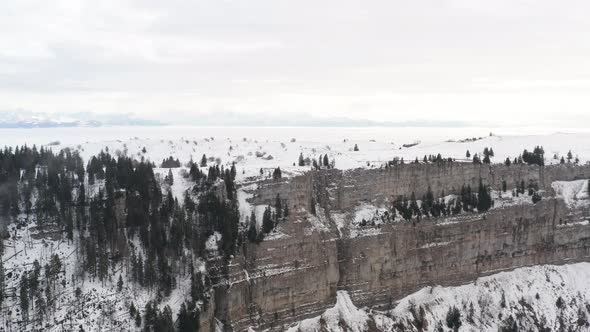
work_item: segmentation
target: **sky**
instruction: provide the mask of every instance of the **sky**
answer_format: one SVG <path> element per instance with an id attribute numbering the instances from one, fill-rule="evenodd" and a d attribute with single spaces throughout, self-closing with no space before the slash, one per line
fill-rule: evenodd
<path id="1" fill-rule="evenodd" d="M 417 0 L 413 1 L 331 0 L 316 1 L 252 0 L 217 0 L 213 1 L 151 0 L 136 1 L 120 0 L 20 0 L 0 2 L 0 112 L 20 110 L 55 113 L 91 112 L 113 114 L 132 113 L 145 118 L 178 123 L 194 123 L 213 114 L 236 114 L 242 116 L 274 116 L 361 119 L 375 121 L 463 121 L 480 125 L 568 127 L 590 127 L 590 109 L 590 4 L 587 0 L 562 2 L 550 0 Z"/>

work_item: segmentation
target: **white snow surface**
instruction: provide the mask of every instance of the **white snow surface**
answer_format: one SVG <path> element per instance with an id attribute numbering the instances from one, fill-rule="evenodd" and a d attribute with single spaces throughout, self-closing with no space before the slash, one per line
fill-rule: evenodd
<path id="1" fill-rule="evenodd" d="M 577 180 L 575 181 L 556 181 L 552 183 L 552 187 L 555 192 L 557 197 L 562 198 L 567 205 L 574 206 L 580 203 L 584 203 L 589 198 L 588 187 L 588 180 Z"/>
<path id="2" fill-rule="evenodd" d="M 501 272 L 490 276 L 478 278 L 475 282 L 456 287 L 427 287 L 398 301 L 391 310 L 379 311 L 356 307 L 352 302 L 348 293 L 339 290 L 336 305 L 320 316 L 302 321 L 290 327 L 289 331 L 366 331 L 369 323 L 380 331 L 395 331 L 394 327 L 403 326 L 402 331 L 418 331 L 410 308 L 414 307 L 414 312 L 418 313 L 421 306 L 424 310 L 425 331 L 437 331 L 440 326 L 443 331 L 452 331 L 446 324 L 446 317 L 450 307 L 456 306 L 461 313 L 461 326 L 458 331 L 496 331 L 505 326 L 511 316 L 516 320 L 519 328 L 526 331 L 540 331 L 541 326 L 557 332 L 562 328 L 576 327 L 575 331 L 588 331 L 590 327 L 588 323 L 590 296 L 590 262 L 559 266 L 549 265 L 521 268 L 507 272 Z"/>
<path id="3" fill-rule="evenodd" d="M 162 160 L 171 156 L 180 160 L 184 166 L 191 160 L 199 161 L 204 154 L 213 160 L 209 164 L 220 163 L 226 166 L 236 163 L 238 182 L 250 177 L 261 177 L 260 170 L 264 170 L 262 177 L 268 177 L 274 168 L 281 167 L 284 176 L 292 176 L 309 170 L 312 166 L 296 166 L 300 152 L 306 158 L 318 158 L 323 154 L 335 160 L 336 168 L 343 169 L 379 167 L 395 157 L 403 158 L 407 161 L 420 160 L 426 155 L 441 153 L 444 158 L 449 157 L 464 161 L 466 152 L 482 154 L 485 147 L 493 148 L 495 155 L 491 162 L 502 163 L 507 156 L 514 160 L 525 149 L 532 150 L 537 144 L 544 147 L 547 164 L 560 162 L 552 156 L 566 156 L 569 150 L 584 163 L 590 161 L 590 132 L 564 133 L 554 133 L 550 131 L 530 128 L 491 129 L 487 128 L 317 128 L 190 127 L 101 127 L 103 128 L 0 129 L 2 144 L 10 146 L 27 144 L 46 145 L 59 140 L 60 144 L 49 146 L 55 151 L 68 147 L 79 151 L 86 163 L 91 156 L 108 149 L 111 154 L 124 154 L 153 161 L 159 166 Z M 419 141 L 418 145 L 406 148 L 402 145 Z M 481 138 L 474 141 L 461 141 L 472 137 Z M 359 146 L 359 151 L 352 151 L 355 144 Z M 491 131 L 495 136 L 488 136 Z"/>
<path id="4" fill-rule="evenodd" d="M 367 330 L 367 321 L 370 319 L 366 312 L 357 308 L 352 302 L 348 293 L 344 291 L 337 291 L 337 301 L 335 306 L 327 310 L 319 317 L 305 320 L 287 330 L 288 332 L 307 331 L 319 331 L 321 327 L 328 327 L 328 331 L 341 331 L 362 332 Z M 340 325 L 341 322 L 346 322 L 347 330 L 342 329 Z"/>

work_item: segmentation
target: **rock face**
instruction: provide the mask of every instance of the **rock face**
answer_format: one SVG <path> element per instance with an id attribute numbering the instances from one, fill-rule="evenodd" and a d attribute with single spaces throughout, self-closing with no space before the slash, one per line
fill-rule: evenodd
<path id="1" fill-rule="evenodd" d="M 535 183 L 542 189 L 549 189 L 552 181 L 585 178 L 590 177 L 590 166 L 569 166 L 543 167 L 445 163 L 424 165 L 404 165 L 382 170 L 326 171 L 314 172 L 289 180 L 261 183 L 252 204 L 270 204 L 278 194 L 287 201 L 293 212 L 284 228 L 286 235 L 257 244 L 245 244 L 229 265 L 227 273 L 229 284 L 219 285 L 216 289 L 214 316 L 229 330 L 243 331 L 249 328 L 282 330 L 290 323 L 319 314 L 336 303 L 336 290 L 347 290 L 357 306 L 386 307 L 402 297 L 422 287 L 435 284 L 456 285 L 470 281 L 480 276 L 518 267 L 548 263 L 557 264 L 575 261 L 590 260 L 590 227 L 584 223 L 572 223 L 571 216 L 576 211 L 570 211 L 563 201 L 549 197 L 534 205 L 518 205 L 494 209 L 485 214 L 467 214 L 452 222 L 424 221 L 416 224 L 404 223 L 384 225 L 371 235 L 352 238 L 340 235 L 332 223 L 320 231 L 310 228 L 310 205 L 317 203 L 328 222 L 332 212 L 349 210 L 363 201 L 382 203 L 413 192 L 419 197 L 431 187 L 433 192 L 456 193 L 464 183 L 476 187 L 480 179 L 498 190 L 504 180 L 510 189 L 522 181 Z"/>

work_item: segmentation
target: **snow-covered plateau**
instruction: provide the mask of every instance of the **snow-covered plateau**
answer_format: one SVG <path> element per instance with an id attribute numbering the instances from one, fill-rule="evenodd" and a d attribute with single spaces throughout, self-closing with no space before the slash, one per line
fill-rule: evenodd
<path id="1" fill-rule="evenodd" d="M 250 204 L 261 181 L 269 181 L 278 167 L 283 178 L 291 179 L 312 170 L 314 161 L 326 158 L 337 170 L 380 169 L 393 159 L 411 162 L 440 154 L 442 158 L 469 163 L 475 154 L 483 156 L 484 150 L 493 149 L 492 163 L 503 163 L 539 146 L 545 150 L 545 164 L 587 165 L 590 161 L 590 132 L 552 132 L 532 129 L 430 128 L 240 128 L 140 126 L 128 127 L 26 129 L 0 129 L 0 144 L 12 147 L 25 145 L 48 148 L 56 153 L 64 149 L 78 152 L 86 166 L 91 158 L 102 152 L 154 163 L 154 177 L 165 201 L 168 192 L 182 210 L 188 201 L 198 205 L 201 192 L 193 189 L 195 182 L 188 175 L 192 166 L 204 159 L 207 165 L 223 166 L 227 171 L 235 165 L 235 211 L 239 212 L 240 241 L 248 241 L 250 216 L 256 216 L 255 227 L 260 232 L 266 226 L 264 214 L 281 215 L 281 208 Z M 148 303 L 157 302 L 158 309 L 170 308 L 176 330 L 184 332 L 176 319 L 186 303 L 194 302 L 193 312 L 208 313 L 208 302 L 215 297 L 210 289 L 220 285 L 232 291 L 233 284 L 225 280 L 208 280 L 210 269 L 223 270 L 236 264 L 255 264 L 241 262 L 232 255 L 223 256 L 225 236 L 217 229 L 209 229 L 207 238 L 201 238 L 174 253 L 180 259 L 163 268 L 178 271 L 170 283 L 174 285 L 169 294 L 138 284 L 131 275 L 130 258 L 120 258 L 114 249 L 110 254 L 105 279 L 86 271 L 87 249 L 80 247 L 83 239 L 88 239 L 91 230 L 75 230 L 69 241 L 62 226 L 42 224 L 25 212 L 27 203 L 21 201 L 19 210 L 8 223 L 0 218 L 0 231 L 4 223 L 8 235 L 3 241 L 2 270 L 4 302 L 0 301 L 0 331 L 151 331 L 142 319 Z M 347 291 L 337 290 L 335 306 L 316 316 L 288 324 L 283 328 L 291 332 L 330 331 L 590 331 L 590 262 L 565 265 L 537 265 L 488 275 L 458 287 L 427 286 L 398 300 L 386 308 L 357 307 Z M 387 216 L 388 222 L 404 222 L 400 214 L 389 221 L 388 207 L 360 201 L 352 211 L 325 212 L 318 204 L 318 211 L 304 216 L 314 234 L 328 231 L 334 225 L 338 237 L 345 233 L 351 238 L 376 235 Z M 551 182 L 551 195 L 564 201 L 568 208 L 581 211 L 575 225 L 588 225 L 589 184 L 587 179 Z M 527 194 L 515 195 L 513 191 L 491 190 L 490 195 L 496 204 L 489 211 L 535 204 Z M 248 284 L 265 283 L 264 279 L 301 269 L 295 260 L 294 267 L 268 262 L 268 271 L 253 273 L 243 270 Z M 149 254 L 138 238 L 145 236 L 151 244 L 160 238 L 135 232 L 123 240 L 133 253 L 147 258 Z M 88 200 L 101 198 L 107 180 L 78 179 L 85 187 Z M 291 235 L 279 221 L 263 238 L 254 236 L 251 242 L 288 240 Z M 44 271 L 35 296 L 22 293 L 23 281 L 36 271 Z M 204 295 L 195 300 L 194 273 L 200 276 Z M 444 207 L 459 198 L 454 193 L 439 198 Z M 162 162 L 170 157 L 179 161 L 180 167 L 162 167 Z M 438 242 L 416 248 L 436 250 L 447 242 Z M 200 246 L 206 255 L 198 257 L 187 248 Z M 231 329 L 211 315 L 217 330 Z M 460 222 L 462 216 L 445 218 L 440 223 Z M 40 193 L 34 189 L 27 201 L 34 203 Z M 73 187 L 72 202 L 82 195 Z M 249 320 L 253 322 L 259 320 L 252 309 Z M 29 310 L 24 315 L 22 302 L 27 300 Z M 184 239 L 187 228 L 175 231 Z M 227 266 L 219 268 L 221 260 L 227 260 Z M 174 231 L 167 229 L 161 232 L 167 236 Z M 6 194 L 0 182 L 0 195 Z M 276 248 L 260 246 L 269 252 Z M 207 166 L 198 169 L 207 174 Z M 418 197 L 417 208 L 424 203 Z M 251 326 L 250 330 L 260 330 L 259 326 Z M 150 231 L 155 222 L 150 218 Z M 164 241 L 166 247 L 175 244 Z M 328 225 L 328 218 L 336 224 Z"/>

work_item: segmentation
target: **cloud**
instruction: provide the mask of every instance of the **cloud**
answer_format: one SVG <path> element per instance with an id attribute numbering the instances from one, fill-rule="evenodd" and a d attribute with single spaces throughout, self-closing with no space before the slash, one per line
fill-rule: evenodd
<path id="1" fill-rule="evenodd" d="M 576 0 L 563 4 L 548 0 L 489 1 L 477 0 L 362 1 L 342 0 L 284 2 L 267 0 L 237 1 L 136 0 L 72 1 L 21 0 L 0 2 L 0 109 L 24 108 L 42 112 L 71 112 L 86 111 L 107 113 L 132 112 L 164 120 L 173 111 L 185 114 L 223 110 L 241 113 L 305 112 L 331 118 L 344 117 L 391 121 L 410 121 L 418 114 L 421 118 L 460 121 L 468 118 L 484 122 L 491 112 L 527 123 L 538 112 L 549 118 L 557 115 L 572 119 L 589 108 L 588 94 L 590 75 L 590 30 L 585 15 L 590 8 L 588 2 Z M 516 111 L 526 115 L 515 117 L 510 115 Z"/>

